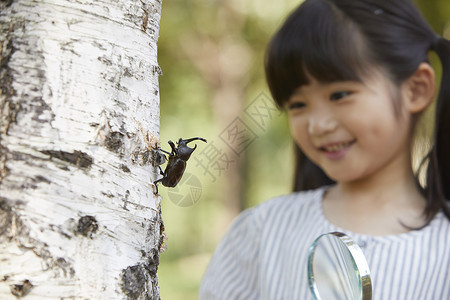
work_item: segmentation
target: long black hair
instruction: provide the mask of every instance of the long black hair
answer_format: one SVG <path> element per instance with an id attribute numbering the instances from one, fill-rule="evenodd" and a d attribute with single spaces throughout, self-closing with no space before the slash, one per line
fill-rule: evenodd
<path id="1" fill-rule="evenodd" d="M 429 222 L 440 209 L 450 218 L 450 210 L 448 202 L 450 198 L 450 41 L 436 35 L 411 0 L 306 0 L 290 15 L 269 44 L 266 54 L 265 68 L 268 85 L 274 99 L 279 107 L 283 108 L 295 89 L 308 83 L 307 72 L 318 81 L 327 83 L 345 80 L 360 81 L 374 67 L 384 70 L 393 82 L 399 85 L 411 76 L 422 62 L 428 62 L 428 52 L 433 49 L 439 56 L 443 71 L 440 90 L 437 100 L 434 135 L 430 152 L 423 160 L 427 166 L 426 184 L 422 187 L 418 184 L 419 189 L 428 201 L 424 213 Z M 295 146 L 296 164 L 294 190 L 298 191 L 316 188 L 333 183 L 321 169 L 307 158 L 300 148 Z"/>

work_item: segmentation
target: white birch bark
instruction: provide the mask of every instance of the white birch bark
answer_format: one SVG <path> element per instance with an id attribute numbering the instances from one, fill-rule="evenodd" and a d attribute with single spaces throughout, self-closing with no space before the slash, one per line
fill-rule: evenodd
<path id="1" fill-rule="evenodd" d="M 164 227 L 160 216 L 160 198 L 154 195 L 151 182 L 156 178 L 155 168 L 151 164 L 152 153 L 147 144 L 157 146 L 159 138 L 159 110 L 157 44 L 162 0 L 1 0 L 0 5 L 0 284 L 0 299 L 16 299 L 24 296 L 28 299 L 159 299 L 157 271 Z"/>

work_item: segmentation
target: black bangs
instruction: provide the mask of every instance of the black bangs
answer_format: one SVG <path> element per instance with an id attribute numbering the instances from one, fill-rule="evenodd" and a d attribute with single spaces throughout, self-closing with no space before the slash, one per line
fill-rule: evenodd
<path id="1" fill-rule="evenodd" d="M 331 3 L 325 0 L 307 0 L 293 12 L 273 38 L 268 47 L 266 54 L 265 68 L 268 85 L 274 99 L 279 107 L 283 108 L 288 99 L 297 88 L 308 83 L 308 77 L 311 76 L 320 82 L 353 81 L 361 81 L 371 61 L 371 54 L 363 40 L 363 36 L 352 21 L 348 18 Z"/>

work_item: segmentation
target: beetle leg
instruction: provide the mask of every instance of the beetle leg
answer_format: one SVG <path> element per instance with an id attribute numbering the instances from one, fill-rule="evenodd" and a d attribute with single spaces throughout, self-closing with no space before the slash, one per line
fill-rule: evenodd
<path id="1" fill-rule="evenodd" d="M 156 189 L 156 193 L 154 194 L 158 194 L 158 183 L 160 183 L 164 178 L 165 174 L 161 167 L 159 165 L 158 167 L 161 175 L 163 175 L 163 177 L 153 182 L 153 186 L 154 185 Z"/>
<path id="2" fill-rule="evenodd" d="M 158 166 L 160 171 L 160 174 L 164 176 L 165 173 L 164 172 L 160 166 Z M 161 180 L 161 179 L 160 178 L 160 180 Z"/>
<path id="3" fill-rule="evenodd" d="M 179 153 L 177 151 L 177 149 L 174 143 L 170 140 L 168 142 L 172 149 L 172 151 L 171 155 Z"/>
<path id="4" fill-rule="evenodd" d="M 160 179 L 159 179 L 153 182 L 153 186 L 154 185 L 156 189 L 156 194 L 155 192 L 156 196 L 159 192 L 158 189 L 158 184 L 161 180 L 162 181 L 163 178 L 162 178 Z"/>
<path id="5" fill-rule="evenodd" d="M 160 148 L 158 150 L 169 155 L 171 155 L 173 154 Z"/>

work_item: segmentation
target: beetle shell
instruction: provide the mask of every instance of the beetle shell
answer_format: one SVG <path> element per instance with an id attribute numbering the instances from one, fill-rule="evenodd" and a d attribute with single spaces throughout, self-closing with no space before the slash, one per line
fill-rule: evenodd
<path id="1" fill-rule="evenodd" d="M 161 181 L 162 184 L 167 187 L 174 187 L 178 184 L 182 177 L 186 168 L 186 162 L 180 159 L 170 155 L 169 160 L 166 169 L 167 170 L 171 170 L 171 172 L 164 177 Z"/>

